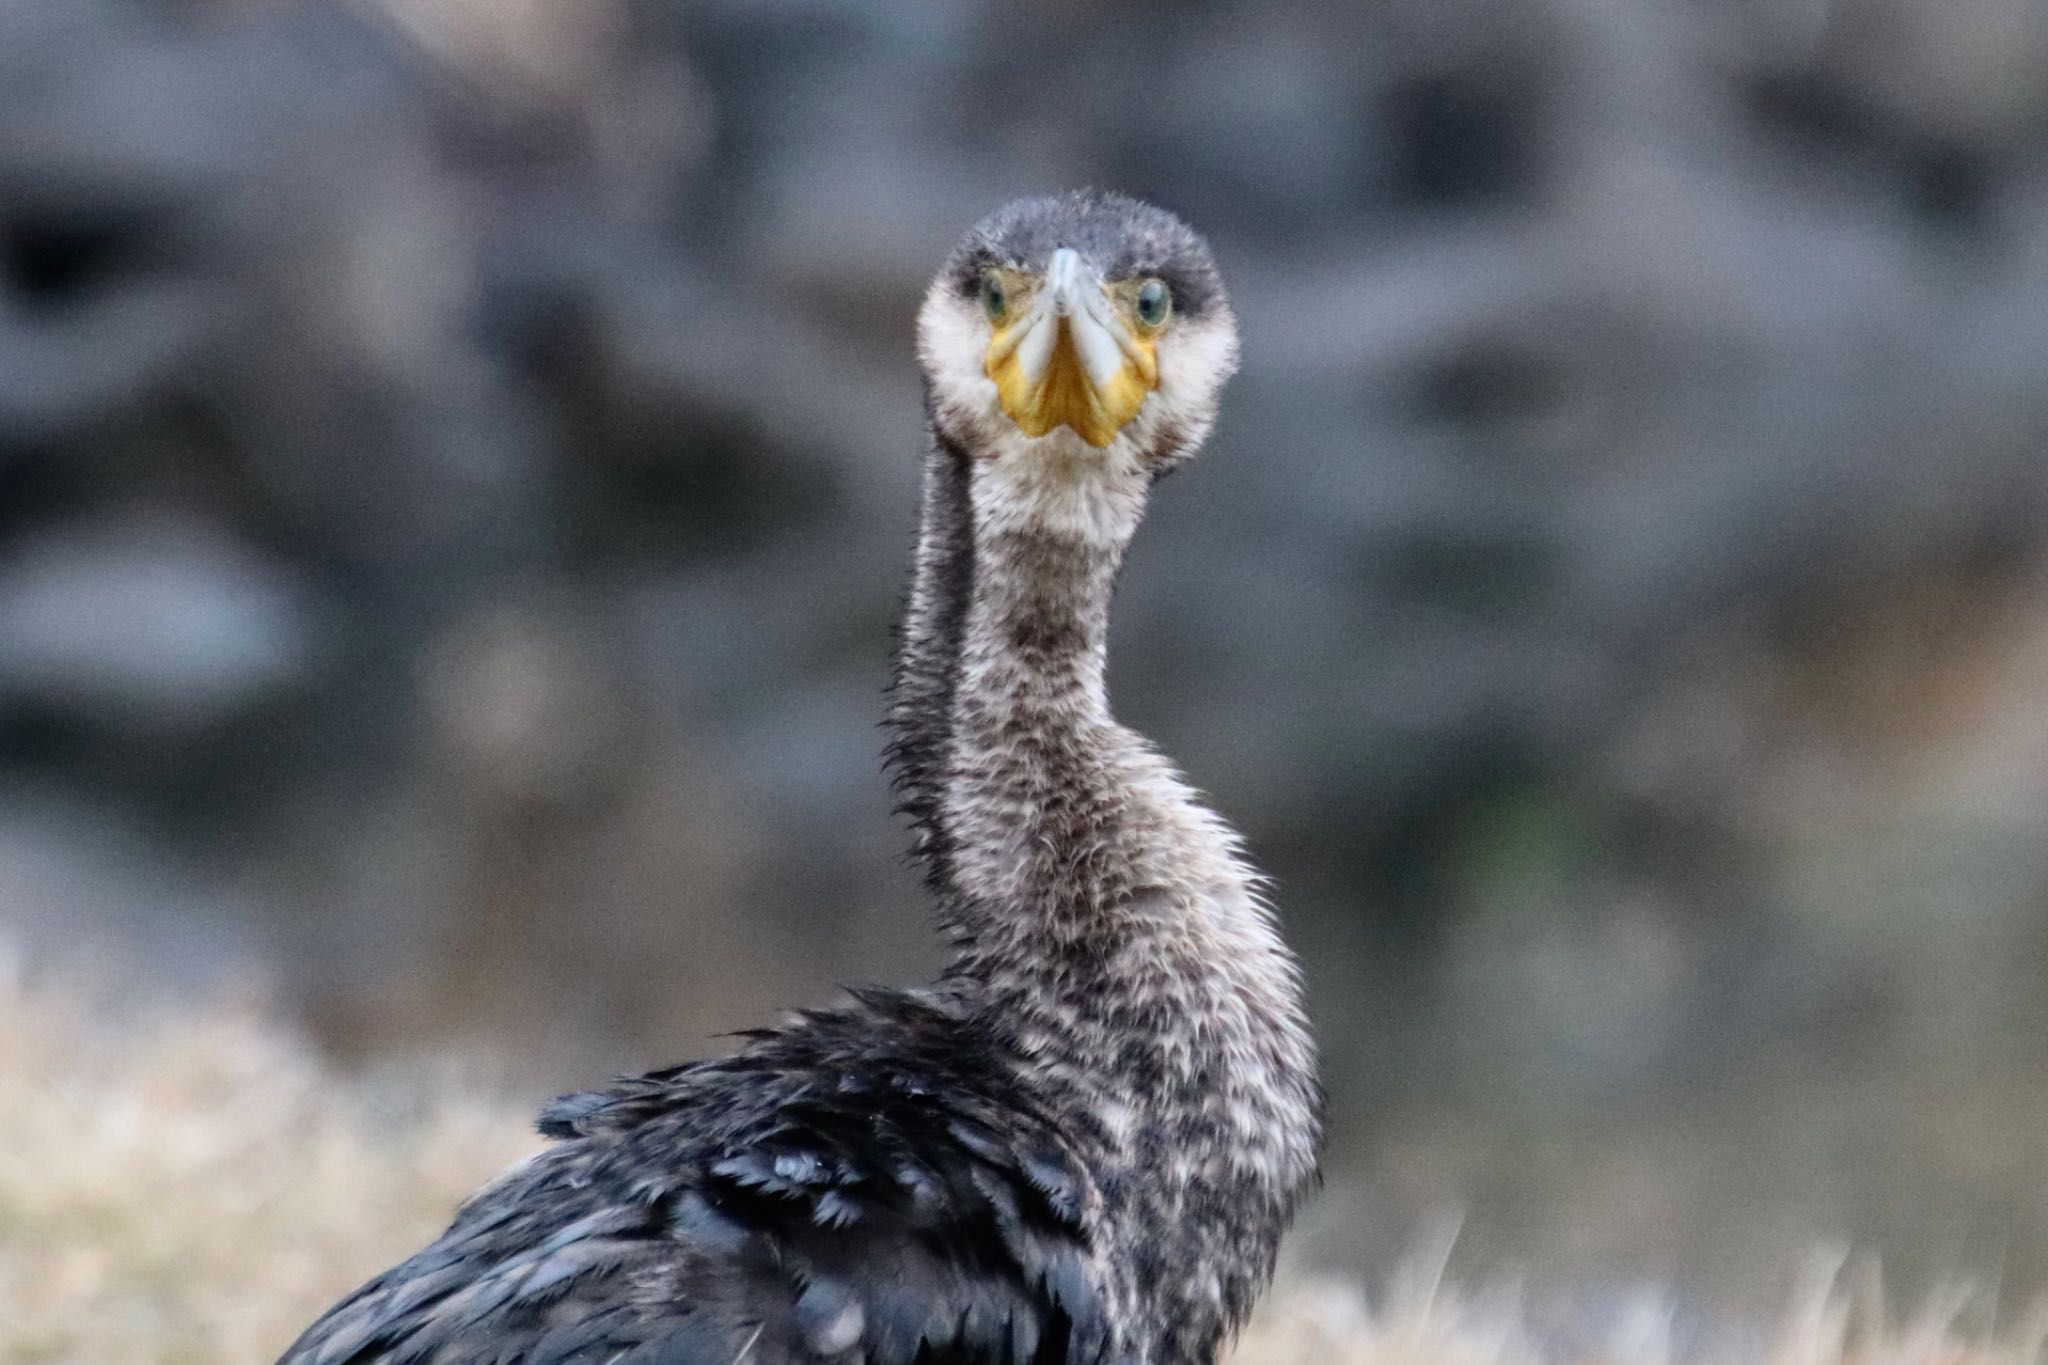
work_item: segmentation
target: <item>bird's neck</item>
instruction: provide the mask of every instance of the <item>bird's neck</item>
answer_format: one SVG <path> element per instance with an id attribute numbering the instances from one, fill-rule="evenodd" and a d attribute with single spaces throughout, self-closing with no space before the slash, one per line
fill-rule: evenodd
<path id="1" fill-rule="evenodd" d="M 1021 1013 L 1042 1005 L 1049 1020 L 1076 1020 L 1107 1004 L 1128 1015 L 1130 982 L 1164 963 L 1173 963 L 1179 991 L 1214 991 L 1218 1008 L 1238 1009 L 1225 995 L 1265 996 L 1280 1014 L 1296 1009 L 1291 962 L 1253 891 L 1254 876 L 1238 855 L 1238 840 L 1147 741 L 1114 721 L 1105 688 L 1110 604 L 1125 549 L 1142 516 L 1151 480 L 1144 470 L 1122 467 L 1076 441 L 1071 461 L 1010 453 L 940 468 L 925 500 L 927 528 L 950 529 L 949 552 L 923 545 L 913 634 L 929 647 L 911 653 L 898 683 L 943 721 L 911 743 L 918 780 L 909 790 L 954 952 L 953 977 L 982 985 Z"/>
<path id="2" fill-rule="evenodd" d="M 1276 1242 L 1316 1156 L 1320 1106 L 1295 967 L 1257 895 L 1234 836 L 1148 743 L 1113 720 L 1105 691 L 1107 625 L 1116 576 L 1150 481 L 1083 465 L 1068 470 L 947 454 L 944 447 L 927 470 L 924 529 L 895 691 L 896 767 L 954 953 L 944 989 L 1009 1037 L 1034 1083 L 1070 1117 L 1075 1138 L 1091 1145 L 1104 1201 L 1101 1246 L 1117 1265 L 1153 1264 L 1170 1247 L 1187 1301 L 1151 1290 L 1174 1341 L 1212 1345 L 1226 1324 L 1238 1322 L 1270 1271 Z M 1200 1359 L 1203 1349 L 1141 1351 L 1132 1358 Z"/>
<path id="3" fill-rule="evenodd" d="M 1001 971 L 1117 933 L 1120 908 L 1152 877 L 1158 818 L 1130 789 L 1131 767 L 1144 745 L 1112 720 L 1105 686 L 1109 605 L 1124 551 L 1143 509 L 1143 482 L 1079 460 L 1064 470 L 1010 456 L 970 463 L 967 492 L 969 567 L 951 674 L 947 758 L 937 797 L 952 894 L 946 906 L 962 968 Z"/>
<path id="4" fill-rule="evenodd" d="M 890 755 L 918 854 L 939 901 L 942 923 L 961 963 L 1015 951 L 1043 951 L 1045 936 L 1065 937 L 1088 928 L 1088 911 L 1115 903 L 1135 887 L 1131 868 L 1107 857 L 1075 857 L 1076 849 L 1097 847 L 1104 832 L 1124 825 L 1124 761 L 1148 751 L 1111 719 L 1106 692 L 1106 642 L 1110 600 L 1125 546 L 1143 511 L 1145 479 L 1132 471 L 1119 478 L 1084 465 L 1034 476 L 1017 472 L 1023 462 L 972 456 L 941 437 L 927 459 L 915 566 L 892 685 Z"/>
<path id="5" fill-rule="evenodd" d="M 944 907 L 956 899 L 944 799 L 945 774 L 949 758 L 956 670 L 972 582 L 974 556 L 969 455 L 942 437 L 937 437 L 925 463 L 916 552 L 904 618 L 898 636 L 888 716 L 888 755 L 903 812 L 910 817 L 914 851 L 925 871 L 927 883 Z"/>

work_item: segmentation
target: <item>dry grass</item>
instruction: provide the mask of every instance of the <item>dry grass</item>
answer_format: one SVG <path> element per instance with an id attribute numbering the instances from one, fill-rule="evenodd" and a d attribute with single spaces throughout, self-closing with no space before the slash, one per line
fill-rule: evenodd
<path id="1" fill-rule="evenodd" d="M 253 998 L 201 1010 L 116 1006 L 108 994 L 0 970 L 0 1365 L 261 1365 L 336 1295 L 435 1233 L 464 1193 L 535 1145 L 523 1113 L 471 1099 L 441 1098 L 416 1113 L 392 1109 L 372 1086 L 337 1080 Z M 1611 1314 L 1596 1334 L 1545 1327 L 1509 1293 L 1458 1295 L 1418 1270 L 1373 1304 L 1355 1290 L 1298 1277 L 1278 1293 L 1238 1351 L 1242 1365 L 1653 1365 L 1690 1355 L 1768 1365 L 2022 1365 L 2040 1358 L 2038 1323 L 1989 1341 L 1960 1328 L 1962 1299 L 1941 1302 L 1903 1323 L 1886 1323 L 1872 1293 L 1847 1290 L 1838 1265 L 1812 1278 L 1783 1320 L 1762 1332 L 1716 1334 L 1703 1349 L 1679 1350 L 1667 1312 L 1648 1302 Z M 446 1085 L 390 1086 L 445 1095 Z"/>
<path id="2" fill-rule="evenodd" d="M 537 1145 L 523 1116 L 471 1101 L 449 1100 L 414 1115 L 383 1113 L 367 1091 L 335 1083 L 308 1049 L 253 1001 L 225 1002 L 204 1012 L 141 1008 L 110 1011 L 107 994 L 60 983 L 26 981 L 0 972 L 0 1363 L 7 1365 L 228 1365 L 269 1361 L 336 1295 L 440 1230 L 455 1204 L 485 1176 Z"/>
<path id="3" fill-rule="evenodd" d="M 1695 1360 L 1707 1365 L 2031 1365 L 2042 1358 L 2044 1320 L 2036 1313 L 2017 1329 L 1993 1336 L 1964 1327 L 1978 1296 L 1961 1292 L 1934 1300 L 1902 1321 L 1890 1317 L 1873 1276 L 1845 1274 L 1841 1257 L 1820 1259 L 1792 1294 L 1790 1308 L 1774 1322 L 1678 1331 L 1669 1304 L 1648 1294 L 1597 1315 L 1532 1313 L 1512 1291 L 1448 1293 L 1436 1275 L 1410 1272 L 1373 1304 L 1349 1286 L 1300 1282 L 1281 1287 L 1241 1344 L 1238 1365 L 1662 1365 Z"/>

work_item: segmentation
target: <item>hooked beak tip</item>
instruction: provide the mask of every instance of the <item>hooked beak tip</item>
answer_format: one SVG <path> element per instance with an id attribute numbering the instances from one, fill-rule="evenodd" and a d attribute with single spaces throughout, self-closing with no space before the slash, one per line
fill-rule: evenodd
<path id="1" fill-rule="evenodd" d="M 1148 356 L 1126 334 L 1097 278 L 1073 248 L 1056 249 L 1046 267 L 1041 293 L 1026 314 L 993 337 L 984 370 L 997 383 L 1000 405 L 1028 436 L 1042 436 L 1060 424 L 1070 427 L 1091 445 L 1105 448 L 1136 413 L 1157 380 Z"/>

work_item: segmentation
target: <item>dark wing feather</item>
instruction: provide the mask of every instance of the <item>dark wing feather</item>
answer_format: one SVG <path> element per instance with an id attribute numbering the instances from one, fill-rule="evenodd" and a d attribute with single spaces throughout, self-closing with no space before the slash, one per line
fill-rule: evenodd
<path id="1" fill-rule="evenodd" d="M 339 1303 L 285 1354 L 281 1365 L 809 1365 L 1088 1365 L 1107 1353 L 1111 1336 L 1095 1293 L 1081 1217 L 1093 1187 L 1054 1126 L 1013 1093 L 992 1043 L 970 1024 L 915 997 L 868 991 L 849 1009 L 806 1016 L 788 1029 L 756 1036 L 736 1056 L 632 1079 L 602 1094 L 569 1096 L 544 1112 L 542 1131 L 565 1140 L 472 1199 L 440 1240 Z"/>

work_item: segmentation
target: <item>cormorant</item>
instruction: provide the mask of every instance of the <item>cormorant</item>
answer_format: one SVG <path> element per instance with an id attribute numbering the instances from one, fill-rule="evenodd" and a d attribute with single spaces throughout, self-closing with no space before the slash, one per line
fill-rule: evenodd
<path id="1" fill-rule="evenodd" d="M 1146 740 L 1112 720 L 1105 694 L 1105 635 L 1114 580 L 1153 484 L 1206 438 L 1239 350 L 1233 315 L 1207 245 L 1169 212 L 1114 194 L 1079 193 L 1013 202 L 969 232 L 930 287 L 917 324 L 930 427 L 916 558 L 889 713 L 892 766 L 951 955 L 941 979 L 922 991 L 856 990 L 849 1002 L 746 1035 L 739 1050 L 555 1101 L 539 1123 L 558 1142 L 471 1198 L 439 1240 L 330 1309 L 282 1358 L 287 1364 L 643 1365 L 1084 1365 L 1208 1365 L 1272 1274 L 1277 1244 L 1317 1159 L 1320 1095 L 1296 974 L 1236 837 Z"/>

